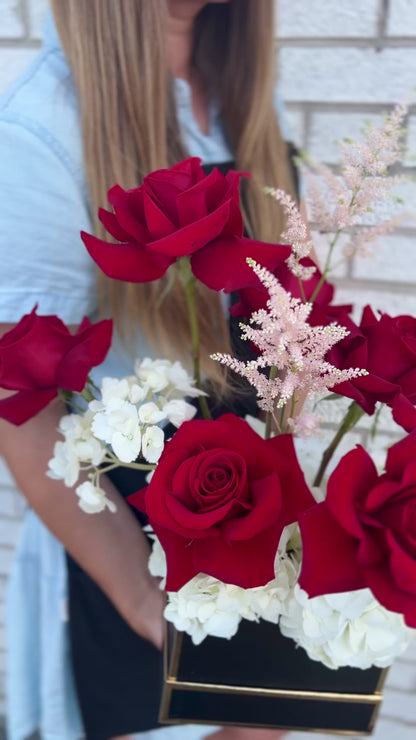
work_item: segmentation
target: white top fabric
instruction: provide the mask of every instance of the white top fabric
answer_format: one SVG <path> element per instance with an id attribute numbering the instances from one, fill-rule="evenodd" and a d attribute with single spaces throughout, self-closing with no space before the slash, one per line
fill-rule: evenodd
<path id="1" fill-rule="evenodd" d="M 72 77 L 50 15 L 46 23 L 44 46 L 30 67 L 0 98 L 0 322 L 16 322 L 37 303 L 39 314 L 56 314 L 67 324 L 78 324 L 84 315 L 95 318 L 97 305 L 95 268 L 79 236 L 80 229 L 91 231 L 91 226 L 82 161 L 82 144 L 77 104 Z M 69 669 L 66 625 L 62 609 L 66 596 L 66 574 L 63 548 L 49 533 L 32 512 L 28 510 L 22 539 L 14 561 L 9 592 L 8 740 L 23 740 L 39 727 L 43 740 L 75 740 L 83 733 Z M 183 138 L 190 155 L 201 157 L 205 164 L 233 159 L 217 111 L 211 105 L 209 135 L 202 134 L 193 116 L 189 85 L 183 80 L 175 80 L 175 87 L 178 115 Z M 120 375 L 132 372 L 128 358 L 116 344 L 98 375 Z M 189 727 L 185 733 L 188 740 L 199 737 L 208 731 Z M 185 738 L 184 728 L 166 730 L 167 737 Z M 154 733 L 142 733 L 143 738 L 164 737 L 165 729 Z M 276 104 L 283 124 L 281 104 L 277 97 Z M 147 354 L 142 345 L 140 355 Z"/>

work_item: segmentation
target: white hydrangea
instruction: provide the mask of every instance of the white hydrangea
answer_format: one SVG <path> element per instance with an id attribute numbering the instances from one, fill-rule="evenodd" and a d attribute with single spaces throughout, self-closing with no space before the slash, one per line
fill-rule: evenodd
<path id="1" fill-rule="evenodd" d="M 370 590 L 366 589 L 311 598 L 296 584 L 284 606 L 284 612 L 280 619 L 280 630 L 286 636 L 291 638 L 300 646 L 304 648 L 310 658 L 321 662 L 328 667 L 334 669 L 344 666 L 349 666 L 365 669 L 371 666 L 386 667 L 392 664 L 396 657 L 403 653 L 416 637 L 416 631 L 406 626 L 402 615 L 387 610 L 376 601 Z"/>
<path id="2" fill-rule="evenodd" d="M 262 618 L 277 625 L 285 601 L 297 578 L 299 568 L 297 562 L 284 555 L 276 557 L 276 578 L 262 587 L 247 589 L 231 584 L 226 584 L 213 577 L 202 574 L 198 574 L 176 592 L 168 592 L 168 604 L 165 610 L 165 618 L 173 623 L 176 628 L 189 634 L 194 644 L 199 644 L 208 635 L 230 639 L 237 631 L 242 618 L 252 621 L 257 621 Z M 160 586 L 163 590 L 166 582 L 166 557 L 158 538 L 153 534 L 154 543 L 149 561 L 149 569 L 151 574 L 162 579 Z"/>
<path id="3" fill-rule="evenodd" d="M 135 367 L 135 373 L 141 384 L 145 384 L 154 394 L 164 392 L 167 400 L 173 396 L 181 398 L 186 396 L 195 397 L 206 394 L 195 387 L 195 382 L 192 377 L 178 361 L 172 363 L 168 360 L 153 360 L 149 358 L 145 358 L 142 360 L 136 360 Z"/>
<path id="4" fill-rule="evenodd" d="M 107 507 L 113 514 L 116 510 L 115 504 L 107 497 L 105 493 L 100 487 L 96 486 L 90 481 L 86 481 L 76 488 L 76 493 L 79 498 L 78 504 L 85 513 L 92 514 L 101 512 Z"/>
<path id="5" fill-rule="evenodd" d="M 119 398 L 111 398 L 105 406 L 104 410 L 95 414 L 92 424 L 92 430 L 97 438 L 112 446 L 115 454 L 121 461 L 127 463 L 132 462 L 138 457 L 141 447 L 141 434 L 137 409 L 135 405 Z"/>
<path id="6" fill-rule="evenodd" d="M 49 462 L 48 476 L 54 479 L 63 480 L 66 486 L 73 487 L 78 480 L 82 463 L 98 466 L 103 461 L 105 454 L 105 446 L 95 438 L 92 429 L 93 413 L 88 409 L 83 415 L 66 415 L 61 418 L 59 428 L 66 441 L 56 441 L 54 448 L 54 456 Z"/>
<path id="7" fill-rule="evenodd" d="M 168 370 L 171 364 L 168 360 L 153 360 L 150 358 L 145 358 L 142 360 L 136 360 L 134 369 L 137 377 L 142 385 L 149 387 L 155 394 L 165 389 L 169 384 L 169 380 L 167 376 Z"/>

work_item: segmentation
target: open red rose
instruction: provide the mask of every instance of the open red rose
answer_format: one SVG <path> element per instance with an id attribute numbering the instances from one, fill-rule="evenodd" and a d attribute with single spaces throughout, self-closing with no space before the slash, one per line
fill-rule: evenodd
<path id="1" fill-rule="evenodd" d="M 391 406 L 397 394 L 402 393 L 412 404 L 416 404 L 416 319 L 410 316 L 401 316 L 393 317 L 383 313 L 378 319 L 370 307 L 365 306 L 359 328 L 351 322 L 346 326 L 352 333 L 333 348 L 326 359 L 340 369 L 351 367 L 367 369 L 369 375 L 357 377 L 336 386 L 332 390 L 339 394 L 353 399 L 369 414 L 373 414 L 378 400 Z"/>
<path id="2" fill-rule="evenodd" d="M 85 317 L 76 334 L 72 334 L 62 321 L 56 316 L 37 316 L 35 307 L 31 313 L 24 316 L 18 324 L 0 339 L 0 387 L 10 390 L 16 390 L 16 394 L 0 401 L 0 417 L 19 425 L 38 413 L 42 409 L 57 395 L 58 389 L 79 392 L 84 388 L 90 369 L 103 361 L 111 345 L 112 321 L 106 320 L 93 324 Z"/>
<path id="3" fill-rule="evenodd" d="M 379 476 L 370 456 L 361 446 L 346 454 L 329 479 L 327 496 L 325 501 L 302 513 L 299 518 L 303 545 L 303 557 L 300 584 L 311 597 L 328 593 L 334 593 L 369 587 L 380 603 L 391 611 L 402 613 L 409 627 L 416 628 L 416 431 L 390 448 L 387 457 L 385 474 Z"/>
<path id="4" fill-rule="evenodd" d="M 124 281 L 141 283 L 160 279 L 177 258 L 190 256 L 193 274 L 211 289 L 231 291 L 242 285 L 252 272 L 246 263 L 246 256 L 252 256 L 267 267 L 278 247 L 253 241 L 243 237 L 243 221 L 239 205 L 239 182 L 244 173 L 230 170 L 225 177 L 216 167 L 206 176 L 198 158 L 189 158 L 169 168 L 156 171 L 145 177 L 141 186 L 127 191 L 117 185 L 108 192 L 108 199 L 113 208 L 113 212 L 100 209 L 99 216 L 105 228 L 118 243 L 109 243 L 83 232 L 81 236 L 91 256 L 107 276 Z"/>
<path id="5" fill-rule="evenodd" d="M 248 588 L 264 585 L 274 578 L 274 562 L 280 537 L 284 526 L 297 520 L 299 512 L 314 503 L 298 463 L 291 435 L 284 435 L 265 441 L 244 421 L 232 414 L 226 414 L 214 421 L 195 420 L 184 423 L 166 446 L 149 486 L 128 498 L 132 505 L 145 512 L 166 553 L 167 561 L 167 590 L 176 591 L 198 573 L 205 573 L 225 582 Z"/>

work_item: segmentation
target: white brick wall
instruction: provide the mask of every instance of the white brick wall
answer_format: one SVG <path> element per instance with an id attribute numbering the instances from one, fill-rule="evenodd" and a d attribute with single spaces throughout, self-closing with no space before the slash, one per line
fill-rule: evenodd
<path id="1" fill-rule="evenodd" d="M 388 105 L 394 104 L 416 84 L 416 0 L 349 0 L 347 4 L 334 0 L 279 0 L 278 32 L 282 91 L 288 109 L 288 117 L 295 142 L 326 163 L 334 164 L 337 158 L 334 140 L 347 136 L 355 137 L 365 120 L 378 121 Z M 416 313 L 416 216 L 396 233 L 382 240 L 375 259 L 370 263 L 356 262 L 348 269 L 337 273 L 340 301 L 356 300 L 359 305 L 369 302 L 396 313 Z M 0 0 L 0 91 L 23 69 L 40 44 L 41 28 L 47 0 Z M 394 735 L 403 740 L 412 740 L 416 727 L 416 650 L 395 664 L 390 674 L 382 717 L 375 734 L 375 740 L 389 740 Z M 4 468 L 0 466 L 0 715 L 4 708 L 4 682 L 5 644 L 3 627 L 5 586 L 23 509 L 23 503 Z M 406 167 L 409 174 L 416 174 L 416 105 L 411 110 Z M 381 420 L 384 445 L 395 435 L 387 413 Z M 405 188 L 407 204 L 416 213 L 416 187 L 414 183 Z M 366 419 L 358 431 L 358 439 L 367 442 L 370 425 Z M 295 734 L 293 740 L 306 736 Z"/>

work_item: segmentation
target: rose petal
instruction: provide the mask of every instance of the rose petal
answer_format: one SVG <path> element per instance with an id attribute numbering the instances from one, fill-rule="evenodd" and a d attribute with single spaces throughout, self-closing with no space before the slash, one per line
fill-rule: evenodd
<path id="1" fill-rule="evenodd" d="M 16 425 L 20 425 L 38 413 L 45 407 L 56 397 L 57 393 L 56 389 L 46 389 L 48 390 L 30 391 L 21 391 L 10 397 L 0 400 L 0 417 Z"/>
<path id="2" fill-rule="evenodd" d="M 151 252 L 141 245 L 134 243 L 121 244 L 109 243 L 81 231 L 81 237 L 91 257 L 107 276 L 123 281 L 140 283 L 156 280 L 162 277 L 168 268 L 175 260 L 160 254 Z"/>
<path id="3" fill-rule="evenodd" d="M 303 549 L 302 566 L 299 581 L 300 586 L 312 597 L 332 593 L 337 593 L 364 588 L 366 584 L 362 573 L 357 564 L 357 557 L 358 541 L 349 535 L 338 523 L 331 514 L 324 501 L 300 514 L 299 519 Z"/>

